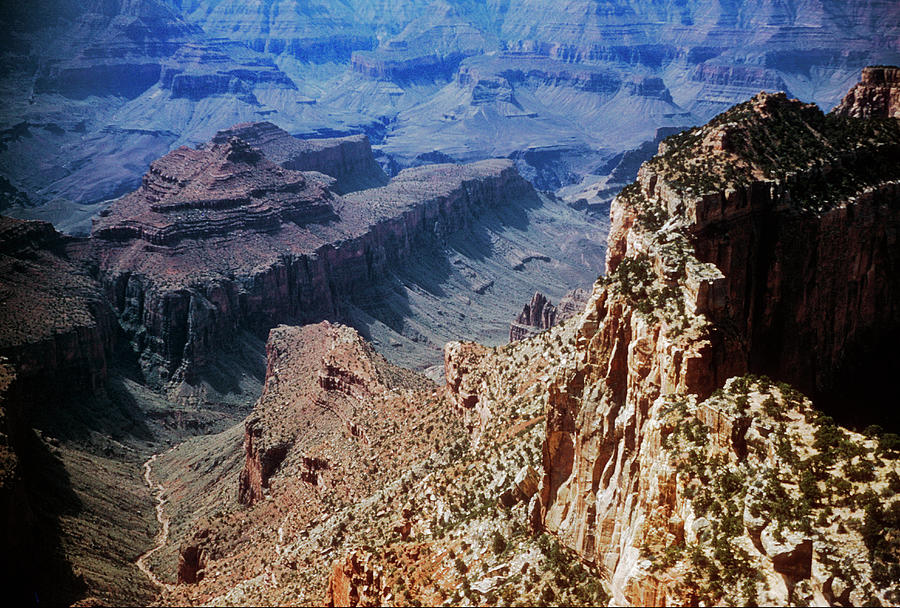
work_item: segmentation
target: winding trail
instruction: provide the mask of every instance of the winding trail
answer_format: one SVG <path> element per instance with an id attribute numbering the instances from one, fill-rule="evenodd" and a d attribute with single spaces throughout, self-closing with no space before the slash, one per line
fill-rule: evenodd
<path id="1" fill-rule="evenodd" d="M 166 502 L 163 486 L 159 483 L 154 484 L 151 476 L 152 472 L 151 467 L 159 454 L 155 454 L 143 464 L 145 482 L 157 499 L 156 512 L 156 517 L 162 528 L 157 536 L 157 544 L 138 558 L 136 565 L 148 578 L 154 585 L 168 591 L 175 590 L 175 585 L 160 581 L 145 562 L 157 551 L 164 547 L 168 540 L 169 533 L 170 519 L 165 513 L 164 506 Z"/>

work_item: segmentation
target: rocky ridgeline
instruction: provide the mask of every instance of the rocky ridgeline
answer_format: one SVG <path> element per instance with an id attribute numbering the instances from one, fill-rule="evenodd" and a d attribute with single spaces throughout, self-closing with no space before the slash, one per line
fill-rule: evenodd
<path id="1" fill-rule="evenodd" d="M 863 69 L 861 81 L 855 85 L 834 111 L 837 115 L 863 118 L 900 118 L 900 68 L 892 66 L 871 66 Z"/>
<path id="2" fill-rule="evenodd" d="M 576 326 L 573 347 L 544 382 L 547 421 L 541 490 L 527 511 L 532 522 L 608 573 L 614 602 L 651 605 L 675 602 L 787 602 L 799 597 L 815 602 L 891 600 L 897 591 L 890 558 L 877 557 L 878 542 L 840 524 L 853 514 L 882 527 L 881 511 L 859 496 L 892 495 L 887 479 L 896 473 L 896 460 L 878 460 L 876 443 L 835 428 L 806 406 L 788 386 L 744 374 L 762 372 L 780 381 L 787 380 L 814 394 L 827 391 L 848 373 L 843 353 L 854 352 L 858 369 L 882 368 L 880 338 L 897 332 L 897 249 L 887 245 L 898 225 L 897 152 L 900 124 L 832 117 L 783 96 L 761 94 L 701 127 L 663 142 L 659 155 L 642 167 L 637 182 L 614 201 L 606 278 L 598 284 Z M 506 358 L 465 345 L 449 345 L 446 378 L 461 411 L 479 412 L 468 420 L 488 426 L 502 390 L 497 372 Z M 888 373 L 857 388 L 886 396 L 891 377 Z M 829 406 L 837 416 L 858 414 L 859 406 L 853 398 Z"/>
<path id="3" fill-rule="evenodd" d="M 538 195 L 516 172 L 509 160 L 491 160 L 465 165 L 433 165 L 403 171 L 385 186 L 339 196 L 332 191 L 333 180 L 319 173 L 291 171 L 267 159 L 263 152 L 233 135 L 220 135 L 219 140 L 199 149 L 180 148 L 154 163 L 139 190 L 117 201 L 94 225 L 91 256 L 99 261 L 104 285 L 124 327 L 135 341 L 151 380 L 191 379 L 219 348 L 228 348 L 238 330 L 264 332 L 280 322 L 308 322 L 339 314 L 343 299 L 378 280 L 421 248 L 470 225 L 482 211 L 514 201 L 527 202 Z M 239 127 L 252 135 L 286 164 L 302 163 L 305 145 L 288 144 L 269 127 Z M 347 151 L 369 151 L 362 139 L 320 146 L 325 159 L 334 152 L 334 166 L 315 158 L 320 167 L 352 179 L 343 169 Z"/>
<path id="4" fill-rule="evenodd" d="M 246 505 L 264 499 L 271 478 L 283 467 L 288 471 L 301 471 L 300 479 L 310 486 L 337 494 L 369 495 L 381 474 L 391 474 L 393 467 L 388 465 L 385 453 L 377 459 L 366 453 L 383 444 L 385 431 L 403 398 L 415 391 L 425 393 L 431 386 L 417 374 L 392 367 L 352 329 L 326 322 L 302 328 L 280 326 L 272 330 L 267 345 L 268 363 L 265 386 L 254 412 L 245 424 L 244 445 L 246 460 L 239 480 L 238 501 Z M 354 480 L 341 472 L 355 469 L 367 458 L 370 462 L 365 474 Z M 343 437 L 351 437 L 358 450 L 347 449 Z M 364 487 L 338 488 L 348 484 L 369 484 Z M 375 409 L 360 406 L 371 403 Z"/>
<path id="5" fill-rule="evenodd" d="M 270 160 L 287 169 L 298 171 L 317 171 L 333 177 L 337 180 L 334 189 L 339 194 L 387 185 L 389 180 L 373 157 L 370 143 L 366 135 L 306 140 L 296 138 L 269 122 L 241 124 L 220 132 L 212 139 L 212 143 L 223 143 L 231 137 L 237 137 L 262 152 Z"/>
<path id="6" fill-rule="evenodd" d="M 582 289 L 576 289 L 566 294 L 560 301 L 558 305 L 554 305 L 540 292 L 535 293 L 530 303 L 526 304 L 516 320 L 510 324 L 509 341 L 513 342 L 528 337 L 580 314 L 588 300 L 588 292 Z"/>
<path id="7" fill-rule="evenodd" d="M 259 603 L 275 597 L 264 582 L 262 591 L 246 584 L 265 563 L 285 583 L 280 589 L 296 601 L 322 603 L 332 563 L 327 547 L 337 547 L 361 525 L 373 526 L 369 533 L 391 530 L 408 539 L 415 510 L 397 484 L 399 474 L 416 469 L 465 435 L 458 419 L 447 415 L 435 385 L 417 373 L 391 365 L 351 328 L 326 322 L 301 327 L 280 326 L 271 330 L 267 346 L 267 371 L 263 393 L 244 425 L 240 473 L 234 478 L 215 478 L 215 466 L 192 469 L 206 472 L 203 482 L 213 495 L 225 484 L 226 501 L 213 504 L 217 514 L 211 516 L 202 493 L 194 493 L 180 479 L 173 493 L 180 522 L 172 528 L 173 540 L 166 551 L 173 554 L 161 571 L 181 584 L 166 596 L 167 602 L 206 602 L 226 590 L 242 588 L 239 592 Z M 187 443 L 162 456 L 160 467 L 178 470 L 198 455 Z M 227 459 L 237 446 L 230 442 L 211 456 Z M 334 514 L 358 511 L 360 518 L 337 522 Z M 368 500 L 381 492 L 383 502 Z"/>

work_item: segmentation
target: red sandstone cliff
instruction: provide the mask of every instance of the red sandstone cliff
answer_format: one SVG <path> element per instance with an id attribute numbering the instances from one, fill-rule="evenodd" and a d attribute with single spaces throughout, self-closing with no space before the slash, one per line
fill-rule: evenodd
<path id="1" fill-rule="evenodd" d="M 642 605 L 722 600 L 786 602 L 796 592 L 812 601 L 831 601 L 843 592 L 852 603 L 893 594 L 857 536 L 845 541 L 836 531 L 814 545 L 809 527 L 818 502 L 797 496 L 800 457 L 783 454 L 773 430 L 786 434 L 800 454 L 818 458 L 812 440 L 822 426 L 786 389 L 772 390 L 770 381 L 730 380 L 721 398 L 727 379 L 753 372 L 788 381 L 815 395 L 836 394 L 862 369 L 894 370 L 884 376 L 870 375 L 860 391 L 885 397 L 898 363 L 882 345 L 900 329 L 897 305 L 898 249 L 895 245 L 900 205 L 900 124 L 858 123 L 776 95 L 761 94 L 701 127 L 669 139 L 613 204 L 606 277 L 597 285 L 575 328 L 574 350 L 546 380 L 547 421 L 540 499 L 529 508 L 533 522 L 609 573 L 614 602 Z M 499 407 L 496 369 L 504 360 L 454 344 L 447 349 L 447 384 L 463 411 L 480 410 L 481 431 L 492 424 L 490 413 Z M 719 485 L 723 467 L 734 467 L 735 485 L 729 491 L 741 501 L 725 504 L 702 488 Z M 746 598 L 707 582 L 730 575 L 737 586 L 745 573 L 758 572 L 761 578 L 746 583 Z M 769 497 L 753 503 L 753 486 L 764 483 L 761 470 L 784 470 Z M 866 564 L 852 576 L 834 569 L 828 552 L 839 551 Z M 731 533 L 698 495 L 724 509 L 746 513 Z M 822 404 L 837 415 L 861 416 L 862 404 L 840 399 Z M 733 571 L 711 552 L 714 540 L 730 555 L 745 555 L 747 562 Z M 776 515 L 779 493 L 812 511 Z M 694 448 L 671 443 L 682 434 L 707 437 Z M 843 476 L 840 469 L 818 470 L 826 485 Z M 757 465 L 747 465 L 750 444 L 757 446 Z M 806 487 L 813 497 L 822 489 Z M 894 468 L 890 463 L 874 479 Z"/>
<path id="2" fill-rule="evenodd" d="M 849 356 L 869 356 L 857 366 L 880 365 L 879 337 L 895 335 L 900 325 L 897 304 L 897 248 L 889 245 L 900 222 L 898 189 L 900 129 L 893 125 L 855 132 L 860 144 L 845 147 L 847 124 L 782 97 L 762 94 L 702 127 L 662 144 L 659 156 L 642 167 L 637 183 L 618 198 L 613 206 L 606 286 L 595 291 L 578 326 L 579 359 L 572 368 L 561 371 L 550 386 L 541 504 L 542 523 L 587 559 L 604 565 L 611 574 L 615 598 L 637 604 L 659 604 L 679 599 L 678 585 L 653 576 L 643 564 L 641 549 L 656 531 L 678 537 L 680 521 L 699 510 L 681 492 L 675 468 L 659 445 L 669 431 L 663 419 L 666 400 L 677 395 L 708 396 L 730 377 L 760 371 L 812 392 L 827 391 L 842 381 Z M 860 181 L 834 184 L 829 201 L 810 182 L 833 180 L 836 170 L 853 172 Z M 723 432 L 725 445 L 748 433 L 743 429 Z M 705 186 L 689 176 L 699 168 L 713 179 Z M 824 578 L 816 578 L 811 593 L 827 594 Z M 865 170 L 869 163 L 885 168 L 876 174 Z M 771 152 L 778 154 L 774 170 L 768 164 Z M 715 434 L 718 424 L 702 420 Z M 809 167 L 804 161 L 811 156 L 819 159 Z"/>

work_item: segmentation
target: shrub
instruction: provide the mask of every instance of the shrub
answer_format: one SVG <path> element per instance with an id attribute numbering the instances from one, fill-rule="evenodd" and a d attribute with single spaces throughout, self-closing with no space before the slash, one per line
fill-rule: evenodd
<path id="1" fill-rule="evenodd" d="M 506 550 L 508 544 L 504 536 L 498 531 L 494 531 L 492 537 L 492 550 L 494 554 L 499 556 L 501 554 Z"/>
<path id="2" fill-rule="evenodd" d="M 457 557 L 454 562 L 455 567 L 457 571 L 460 575 L 465 575 L 468 571 L 468 567 L 464 561 L 461 558 Z"/>

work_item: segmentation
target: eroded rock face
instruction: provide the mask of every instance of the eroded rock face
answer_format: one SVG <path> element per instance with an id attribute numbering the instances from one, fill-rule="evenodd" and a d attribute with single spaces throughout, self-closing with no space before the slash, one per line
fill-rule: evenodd
<path id="1" fill-rule="evenodd" d="M 179 584 L 195 584 L 204 577 L 206 564 L 207 559 L 203 548 L 197 544 L 192 544 L 182 548 L 179 557 L 177 580 Z"/>
<path id="2" fill-rule="evenodd" d="M 162 384 L 172 380 L 191 380 L 216 349 L 228 349 L 241 329 L 261 333 L 282 321 L 311 321 L 337 315 L 343 299 L 371 284 L 418 251 L 469 225 L 484 210 L 516 200 L 529 201 L 537 195 L 506 160 L 492 160 L 466 165 L 435 165 L 403 171 L 385 186 L 339 196 L 332 191 L 333 180 L 320 173 L 289 170 L 269 160 L 264 153 L 232 133 L 225 133 L 201 149 L 180 148 L 152 164 L 139 190 L 121 199 L 94 225 L 90 257 L 99 261 L 105 290 L 141 355 L 149 380 Z M 241 126 L 234 132 L 247 133 L 286 164 L 321 163 L 351 182 L 361 176 L 341 171 L 354 163 L 354 155 L 370 152 L 365 140 L 354 139 L 321 146 L 290 142 L 270 127 Z"/>
<path id="3" fill-rule="evenodd" d="M 356 552 L 335 563 L 330 577 L 324 606 L 384 606 L 386 597 L 391 593 L 382 578 L 382 571 L 383 565 L 372 559 L 371 555 L 365 552 Z"/>
<path id="4" fill-rule="evenodd" d="M 246 420 L 244 438 L 245 464 L 239 479 L 238 502 L 251 505 L 263 498 L 273 476 L 282 468 L 298 472 L 298 478 L 309 491 L 359 491 L 373 481 L 365 476 L 348 476 L 345 472 L 356 466 L 372 473 L 380 467 L 377 463 L 363 463 L 374 437 L 372 429 L 380 416 L 396 416 L 391 408 L 401 402 L 407 390 L 427 388 L 426 381 L 390 371 L 387 363 L 350 328 L 324 322 L 302 328 L 279 326 L 272 330 L 267 345 L 267 370 L 264 391 L 251 417 Z M 345 437 L 349 437 L 353 449 L 341 448 Z M 365 402 L 377 404 L 376 411 L 364 406 Z"/>
<path id="5" fill-rule="evenodd" d="M 510 326 L 509 342 L 517 341 L 570 319 L 581 312 L 588 299 L 588 292 L 583 289 L 576 289 L 566 294 L 560 301 L 558 305 L 554 305 L 540 292 L 535 293 L 530 303 L 525 305 L 522 312 Z"/>
<path id="6" fill-rule="evenodd" d="M 837 115 L 861 118 L 900 118 L 900 68 L 893 66 L 875 66 L 863 68 L 861 82 L 854 86 L 834 110 Z"/>
<path id="7" fill-rule="evenodd" d="M 4 293 L 0 341 L 0 352 L 16 370 L 17 383 L 30 397 L 58 395 L 73 392 L 100 390 L 107 376 L 107 361 L 117 343 L 118 334 L 114 315 L 104 299 L 102 289 L 79 259 L 83 242 L 60 235 L 48 223 L 22 221 L 0 216 L 0 289 Z"/>
<path id="8" fill-rule="evenodd" d="M 287 169 L 298 171 L 316 171 L 336 178 L 334 189 L 339 194 L 387 185 L 388 178 L 374 159 L 368 137 L 364 135 L 306 140 L 297 138 L 269 122 L 241 124 L 219 132 L 213 139 L 213 143 L 225 143 L 232 137 L 237 137 L 258 149 L 269 159 Z"/>
<path id="9" fill-rule="evenodd" d="M 781 95 L 761 94 L 701 127 L 668 139 L 613 204 L 606 277 L 598 282 L 577 322 L 573 354 L 540 381 L 547 414 L 540 492 L 528 511 L 532 527 L 546 529 L 584 558 L 609 572 L 614 604 L 653 605 L 718 601 L 678 558 L 661 558 L 662 550 L 721 542 L 723 524 L 695 496 L 707 482 L 718 484 L 726 469 L 747 485 L 734 519 L 739 526 L 729 550 L 746 553 L 770 586 L 751 588 L 767 601 L 785 603 L 800 580 L 810 601 L 825 601 L 829 560 L 816 553 L 803 524 L 776 523 L 772 510 L 779 499 L 755 494 L 775 485 L 757 471 L 791 469 L 795 485 L 802 471 L 797 458 L 779 447 L 779 422 L 791 425 L 797 445 L 811 445 L 813 432 L 800 404 L 786 411 L 758 387 L 750 390 L 733 377 L 753 372 L 792 382 L 812 393 L 829 390 L 845 371 L 844 352 L 865 353 L 863 366 L 881 367 L 882 350 L 863 348 L 879 342 L 871 334 L 893 335 L 900 325 L 895 309 L 897 249 L 889 246 L 900 223 L 898 189 L 900 126 L 890 121 L 861 122 L 822 112 Z M 507 364 L 502 355 L 479 354 L 469 345 L 450 344 L 446 352 L 448 388 L 460 403 L 473 402 L 488 411 L 501 391 L 495 370 Z M 673 443 L 687 421 L 700 452 L 691 456 Z M 690 473 L 694 457 L 715 461 L 716 472 Z M 885 395 L 891 372 L 872 379 L 870 386 Z M 873 578 L 863 573 L 854 584 L 871 589 Z M 840 549 L 850 555 L 859 549 L 851 543 Z M 787 501 L 798 499 L 783 489 Z"/>
<path id="10" fill-rule="evenodd" d="M 661 145 L 659 156 L 643 166 L 634 189 L 627 189 L 613 204 L 606 288 L 595 290 L 578 325 L 578 363 L 560 371 L 548 388 L 549 406 L 541 499 L 543 524 L 587 559 L 604 564 L 611 573 L 616 600 L 639 604 L 666 602 L 674 587 L 644 570 L 639 550 L 652 529 L 676 539 L 683 531 L 687 502 L 677 489 L 676 477 L 661 446 L 666 427 L 659 417 L 665 395 L 708 395 L 729 377 L 755 371 L 790 381 L 807 390 L 823 389 L 842 368 L 844 353 L 871 342 L 872 331 L 892 335 L 900 325 L 896 310 L 896 247 L 885 247 L 900 224 L 900 193 L 896 186 L 899 131 L 890 125 L 872 135 L 856 132 L 867 144 L 846 151 L 830 134 L 848 125 L 781 96 L 761 95 L 701 128 Z M 788 178 L 776 177 L 759 164 L 758 150 L 782 151 L 805 142 L 789 141 L 776 134 L 784 125 L 817 131 L 820 143 L 800 154 L 816 154 L 826 165 L 809 176 L 802 170 Z M 811 545 L 805 540 L 774 542 L 763 530 L 763 543 L 776 571 L 801 578 L 810 576 Z M 724 446 L 747 431 L 741 420 L 713 409 L 697 415 Z M 821 199 L 810 183 L 838 167 L 854 172 L 857 180 L 830 200 Z M 694 163 L 706 171 L 728 158 L 741 170 L 740 176 L 699 186 L 688 179 Z M 694 143 L 691 161 L 672 147 Z M 730 134 L 740 132 L 752 147 L 740 148 Z M 747 451 L 744 440 L 733 444 L 734 458 Z M 777 170 L 787 171 L 795 157 L 784 156 Z M 863 169 L 866 162 L 886 168 L 876 175 Z M 680 240 L 676 233 L 680 220 L 691 240 Z"/>

